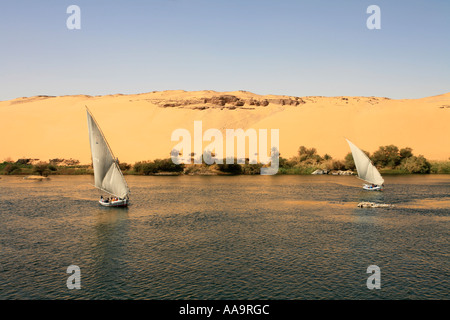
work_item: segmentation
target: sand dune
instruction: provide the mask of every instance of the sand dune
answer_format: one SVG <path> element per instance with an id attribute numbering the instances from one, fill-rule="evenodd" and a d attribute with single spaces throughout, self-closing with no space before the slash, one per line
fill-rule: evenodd
<path id="1" fill-rule="evenodd" d="M 176 143 L 170 140 L 172 131 L 178 128 L 185 128 L 193 132 L 193 121 L 202 119 L 204 132 L 207 128 L 230 129 L 280 129 L 280 151 L 282 156 L 288 158 L 296 154 L 299 146 L 316 147 L 320 154 L 328 153 L 336 158 L 343 158 L 349 151 L 344 135 L 363 149 L 372 152 L 381 145 L 394 144 L 400 147 L 412 147 L 415 154 L 422 154 L 430 160 L 447 160 L 450 156 L 450 93 L 419 99 L 392 100 L 387 98 L 369 97 L 296 97 L 269 95 L 263 96 L 244 91 L 228 92 L 202 91 L 191 92 L 176 90 L 130 95 L 88 96 L 84 95 L 52 97 L 40 96 L 0 102 L 0 159 L 36 158 L 46 161 L 51 158 L 72 158 L 90 164 L 90 154 L 85 105 L 89 107 L 102 129 L 116 156 L 123 162 L 133 163 L 137 161 L 169 157 L 170 151 Z"/>

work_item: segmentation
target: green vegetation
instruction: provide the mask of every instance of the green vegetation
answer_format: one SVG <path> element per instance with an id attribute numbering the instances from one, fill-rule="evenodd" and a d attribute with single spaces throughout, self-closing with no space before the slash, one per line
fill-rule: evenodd
<path id="1" fill-rule="evenodd" d="M 371 159 L 376 166 L 382 168 L 381 172 L 388 173 L 423 173 L 421 174 L 430 173 L 431 165 L 425 157 L 421 155 L 417 156 L 414 155 L 411 148 L 407 147 L 399 150 L 397 146 L 391 145 L 387 146 L 382 146 L 372 155 Z"/>
<path id="2" fill-rule="evenodd" d="M 4 161 L 4 162 L 0 164 L 0 173 L 4 175 L 14 175 L 27 174 L 31 174 L 33 169 L 32 165 L 25 164 L 18 161 L 16 162 L 8 161 Z"/>
<path id="3" fill-rule="evenodd" d="M 40 162 L 36 164 L 35 163 L 33 173 L 39 175 L 44 176 L 48 176 L 51 172 L 50 168 L 50 164 L 45 162 Z M 52 169 L 55 169 L 51 171 L 56 171 L 56 167 L 52 165 L 51 164 Z"/>
<path id="4" fill-rule="evenodd" d="M 201 164 L 191 164 L 185 165 L 184 174 L 191 175 L 241 175 L 239 174 L 249 175 L 260 174 L 261 164 L 249 164 L 249 158 L 245 159 L 244 164 L 238 164 L 236 159 L 232 158 L 229 162 L 233 162 L 228 164 L 226 159 L 222 159 L 223 164 L 207 164 L 203 159 Z"/>
<path id="5" fill-rule="evenodd" d="M 450 161 L 430 162 L 422 155 L 415 156 L 412 149 L 408 147 L 400 149 L 396 145 L 380 146 L 371 156 L 369 152 L 363 150 L 382 174 L 405 174 L 418 173 L 422 174 L 433 173 L 450 174 Z M 279 174 L 310 174 L 318 169 L 325 170 L 328 172 L 348 170 L 354 171 L 356 169 L 352 154 L 351 152 L 347 153 L 343 161 L 334 159 L 326 153 L 322 158 L 317 152 L 315 148 L 308 148 L 302 145 L 298 151 L 298 155 L 290 159 L 285 159 L 280 156 L 280 165 Z"/>
<path id="6" fill-rule="evenodd" d="M 21 174 L 22 172 L 22 165 L 15 163 L 11 163 L 5 162 L 0 165 L 0 169 L 4 172 L 2 173 L 8 175 Z"/>
<path id="7" fill-rule="evenodd" d="M 400 164 L 400 168 L 410 173 L 430 173 L 431 168 L 431 164 L 428 162 L 426 158 L 421 155 L 417 156 L 419 157 L 413 156 L 411 156 L 402 160 Z"/>
<path id="8" fill-rule="evenodd" d="M 153 161 L 144 161 L 138 162 L 134 164 L 133 169 L 134 170 L 133 174 L 137 174 L 148 175 L 164 172 L 181 173 L 184 169 L 184 164 L 177 165 L 173 163 L 171 159 L 157 159 Z"/>
<path id="9" fill-rule="evenodd" d="M 392 174 L 429 173 L 444 173 L 443 171 L 437 168 L 434 172 L 432 171 L 430 162 L 422 155 L 414 156 L 412 148 L 407 147 L 400 149 L 392 144 L 387 146 L 381 146 L 371 156 L 369 152 L 365 151 L 366 155 L 370 158 L 375 166 L 379 169 L 381 174 Z M 356 170 L 352 154 L 350 151 L 345 158 L 345 165 L 346 169 Z"/>
<path id="10" fill-rule="evenodd" d="M 298 175 L 307 175 L 312 173 L 319 168 L 315 167 L 294 167 L 288 168 L 284 167 L 280 167 L 278 171 L 278 174 Z"/>
<path id="11" fill-rule="evenodd" d="M 226 163 L 226 159 L 223 159 L 223 164 L 206 164 L 203 159 L 202 164 L 174 165 L 171 158 L 148 161 L 137 162 L 133 165 L 126 163 L 119 163 L 119 166 L 124 174 L 135 175 L 178 175 L 182 174 L 193 175 L 248 175 L 259 174 L 263 164 L 250 164 L 249 159 L 245 159 L 245 164 L 238 164 L 235 158 L 232 163 Z M 446 161 L 429 161 L 422 155 L 415 156 L 412 149 L 408 147 L 400 149 L 393 145 L 379 147 L 371 156 L 369 152 L 364 151 L 374 164 L 379 169 L 381 174 L 450 174 L 450 159 Z M 316 149 L 302 146 L 298 150 L 297 155 L 289 159 L 279 156 L 279 167 L 278 174 L 307 175 L 317 170 L 322 170 L 326 173 L 333 173 L 338 171 L 355 170 L 355 165 L 350 151 L 343 160 L 333 159 L 328 153 L 323 156 L 318 154 Z M 93 174 L 92 165 L 80 165 L 78 160 L 70 159 L 51 159 L 47 162 L 36 159 L 20 159 L 14 162 L 9 159 L 0 164 L 0 175 L 39 175 L 43 176 L 54 175 L 78 175 Z M 191 154 L 192 161 L 195 155 Z"/>
<path id="12" fill-rule="evenodd" d="M 60 162 L 51 160 L 47 162 L 40 161 L 36 162 L 37 159 L 20 159 L 15 162 L 11 160 L 7 160 L 0 164 L 0 175 L 39 175 L 43 176 L 54 175 L 74 175 L 93 174 L 93 171 L 89 165 L 79 165 L 77 160 L 67 160 L 67 162 L 63 162 L 64 160 Z M 67 163 L 71 164 L 73 165 L 67 165 Z"/>
<path id="13" fill-rule="evenodd" d="M 398 147 L 397 147 L 393 145 L 388 145 L 390 146 L 381 146 L 378 150 L 374 152 L 374 154 L 370 157 L 375 166 L 380 167 L 388 167 L 392 168 L 396 167 L 400 164 L 401 160 L 399 151 Z"/>
<path id="14" fill-rule="evenodd" d="M 323 157 L 318 154 L 316 148 L 308 148 L 304 146 L 300 146 L 298 150 L 298 155 L 291 158 L 287 159 L 280 157 L 279 164 L 279 174 L 310 174 L 317 170 L 326 170 L 330 172 L 332 171 L 347 170 L 345 161 L 333 159 L 330 155 L 326 154 Z"/>
<path id="15" fill-rule="evenodd" d="M 430 164 L 431 164 L 430 173 L 439 174 L 450 174 L 450 159 L 449 157 L 449 161 L 431 161 Z"/>

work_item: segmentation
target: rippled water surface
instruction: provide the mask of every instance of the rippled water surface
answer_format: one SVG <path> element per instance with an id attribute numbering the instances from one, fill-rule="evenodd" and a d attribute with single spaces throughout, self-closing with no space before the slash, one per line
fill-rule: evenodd
<path id="1" fill-rule="evenodd" d="M 97 201 L 101 193 L 91 186 L 92 176 L 57 176 L 48 181 L 28 181 L 18 177 L 1 176 L 0 185 L 0 299 L 446 299 L 450 298 L 449 276 L 450 176 L 440 175 L 421 176 L 387 176 L 385 192 L 363 191 L 359 180 L 354 177 L 314 176 L 149 177 L 131 176 L 126 177 L 132 191 L 131 204 L 127 209 L 101 207 Z M 67 290 L 68 265 L 78 265 L 81 269 L 81 290 Z M 378 265 L 381 269 L 381 290 L 367 290 L 368 265 Z M 393 208 L 360 209 L 355 206 L 361 201 L 395 204 Z"/>

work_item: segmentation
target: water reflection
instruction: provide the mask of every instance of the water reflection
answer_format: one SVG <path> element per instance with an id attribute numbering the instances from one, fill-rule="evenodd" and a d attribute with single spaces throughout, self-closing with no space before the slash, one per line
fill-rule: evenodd
<path id="1" fill-rule="evenodd" d="M 87 270 L 91 273 L 90 278 L 94 280 L 90 285 L 102 291 L 110 298 L 118 298 L 118 294 L 122 291 L 124 286 L 123 279 L 126 279 L 128 275 L 128 258 L 127 247 L 129 243 L 130 231 L 129 208 L 113 208 L 99 207 L 91 211 L 95 218 L 95 223 L 94 228 L 95 234 L 90 245 L 92 265 L 87 266 Z"/>
<path id="2" fill-rule="evenodd" d="M 357 200 L 360 202 L 370 202 L 381 203 L 385 203 L 385 192 L 383 191 L 374 191 L 360 190 L 357 194 Z"/>

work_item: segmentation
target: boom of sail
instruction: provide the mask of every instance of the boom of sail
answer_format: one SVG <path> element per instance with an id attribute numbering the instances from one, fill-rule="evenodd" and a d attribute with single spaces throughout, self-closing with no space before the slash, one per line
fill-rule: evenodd
<path id="1" fill-rule="evenodd" d="M 359 178 L 365 181 L 379 186 L 383 185 L 384 181 L 381 175 L 377 169 L 372 163 L 368 156 L 366 154 L 350 141 L 346 139 L 350 147 L 353 157 Z"/>
<path id="2" fill-rule="evenodd" d="M 117 160 L 114 156 L 100 128 L 90 112 L 86 106 L 89 132 L 89 136 L 91 151 L 94 173 L 95 187 L 96 187 L 121 199 L 127 198 L 130 192 L 126 182 L 120 169 Z"/>

